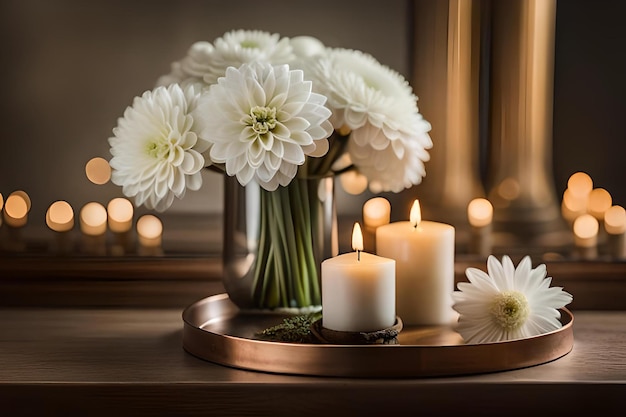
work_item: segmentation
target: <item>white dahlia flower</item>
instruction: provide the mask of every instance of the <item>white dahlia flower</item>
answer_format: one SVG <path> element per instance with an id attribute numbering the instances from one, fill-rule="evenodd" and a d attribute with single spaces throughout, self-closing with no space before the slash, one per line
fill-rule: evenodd
<path id="1" fill-rule="evenodd" d="M 159 79 L 158 85 L 166 85 L 173 82 L 186 84 L 201 81 L 206 87 L 216 83 L 219 77 L 224 76 L 227 68 L 231 66 L 237 68 L 245 63 L 258 62 L 278 65 L 292 62 L 296 57 L 291 46 L 289 38 L 267 32 L 256 30 L 233 30 L 216 39 L 212 44 L 208 42 L 198 42 L 192 45 L 187 54 L 182 60 L 172 63 L 172 69 L 171 73 Z"/>
<path id="2" fill-rule="evenodd" d="M 458 283 L 458 290 L 453 293 L 454 309 L 460 314 L 457 329 L 467 343 L 486 343 L 525 338 L 542 334 L 561 328 L 559 309 L 571 302 L 574 297 L 559 287 L 550 287 L 551 279 L 547 274 L 544 263 L 531 270 L 531 257 L 525 256 L 515 269 L 509 256 L 504 256 L 501 264 L 492 254 L 487 260 L 488 274 L 476 268 L 467 268 L 466 273 L 469 283 Z"/>
<path id="3" fill-rule="evenodd" d="M 418 111 L 417 99 L 408 83 L 402 75 L 378 62 L 374 57 L 360 51 L 337 48 L 328 50 L 306 64 L 307 74 L 313 79 L 315 91 L 328 97 L 328 107 L 334 112 L 331 121 L 335 129 L 341 132 L 351 132 L 348 149 L 355 167 L 370 180 L 370 187 L 374 192 L 389 191 L 398 192 L 420 182 L 425 173 L 424 164 L 429 158 L 427 150 L 432 147 L 432 141 L 428 133 L 431 127 Z"/>
<path id="4" fill-rule="evenodd" d="M 198 96 L 191 85 L 184 90 L 174 83 L 167 88 L 162 86 L 135 98 L 132 105 L 127 108 L 113 131 L 114 136 L 109 138 L 110 150 L 111 154 L 112 182 L 123 187 L 124 195 L 135 198 L 135 203 L 161 212 L 172 204 L 174 197 L 182 198 L 187 189 L 198 190 L 202 183 L 201 170 L 205 165 L 205 157 L 201 154 L 208 149 L 209 143 L 197 137 L 193 129 L 194 120 L 191 114 Z"/>
<path id="5" fill-rule="evenodd" d="M 324 105 L 326 97 L 312 92 L 312 83 L 305 80 L 302 70 L 290 70 L 288 65 L 274 66 L 268 63 L 243 64 L 240 68 L 229 67 L 223 77 L 199 98 L 198 105 L 193 115 L 199 126 L 199 135 L 211 143 L 209 155 L 214 164 L 224 164 L 227 175 L 236 176 L 241 185 L 245 185 L 254 179 L 266 190 L 273 191 L 280 185 L 286 186 L 296 175 L 298 166 L 303 165 L 307 156 L 322 156 L 328 148 L 327 138 L 332 134 L 333 129 L 329 119 L 331 112 Z"/>
<path id="6" fill-rule="evenodd" d="M 157 86 L 167 86 L 174 83 L 177 83 L 183 86 L 190 84 L 200 87 L 206 86 L 203 78 L 206 73 L 210 71 L 209 63 L 211 59 L 211 54 L 214 50 L 213 46 L 210 42 L 201 41 L 193 44 L 189 49 L 186 56 L 182 60 L 171 63 L 171 73 L 160 77 L 157 81 Z"/>

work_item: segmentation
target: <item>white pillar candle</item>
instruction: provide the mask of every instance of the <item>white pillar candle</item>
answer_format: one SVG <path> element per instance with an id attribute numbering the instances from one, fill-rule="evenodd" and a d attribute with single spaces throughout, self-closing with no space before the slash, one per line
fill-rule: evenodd
<path id="1" fill-rule="evenodd" d="M 398 315 L 406 325 L 431 325 L 450 324 L 456 317 L 452 308 L 452 294 L 454 290 L 454 271 L 455 229 L 451 225 L 429 221 L 421 221 L 421 213 L 418 199 L 411 208 L 410 221 L 395 222 L 379 227 L 376 234 L 377 254 L 396 260 L 396 306 Z"/>
<path id="2" fill-rule="evenodd" d="M 322 319 L 323 327 L 334 331 L 368 332 L 380 330 L 393 326 L 396 320 L 395 297 L 395 261 L 368 253 L 362 252 L 363 244 L 360 226 L 356 223 L 353 232 L 353 247 L 355 251 L 324 260 L 321 265 L 322 285 Z"/>

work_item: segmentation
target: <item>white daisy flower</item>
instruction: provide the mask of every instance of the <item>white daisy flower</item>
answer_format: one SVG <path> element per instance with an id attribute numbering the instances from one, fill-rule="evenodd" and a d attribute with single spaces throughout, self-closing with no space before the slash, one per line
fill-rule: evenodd
<path id="1" fill-rule="evenodd" d="M 193 129 L 194 120 L 190 113 L 194 108 L 197 95 L 192 85 L 184 90 L 175 83 L 166 88 L 162 86 L 135 98 L 132 105 L 125 110 L 123 118 L 118 119 L 118 124 L 113 130 L 114 136 L 109 138 L 111 157 L 110 164 L 113 170 L 111 179 L 114 184 L 122 186 L 124 195 L 134 198 L 137 205 L 145 204 L 147 208 L 163 211 L 172 204 L 174 197 L 180 198 L 184 196 L 186 189 L 198 190 L 202 183 L 201 170 L 205 165 L 205 157 L 201 154 L 208 149 L 209 143 L 197 137 Z"/>
<path id="2" fill-rule="evenodd" d="M 523 257 L 516 269 L 508 256 L 504 256 L 501 264 L 492 254 L 487 260 L 488 274 L 476 268 L 467 268 L 466 273 L 469 283 L 458 283 L 458 290 L 453 293 L 454 309 L 460 314 L 457 330 L 467 343 L 486 343 L 525 338 L 542 334 L 561 328 L 559 309 L 571 302 L 574 297 L 559 287 L 550 287 L 551 277 L 547 277 L 546 266 L 542 264 L 532 270 L 530 256 Z"/>
<path id="3" fill-rule="evenodd" d="M 324 56 L 317 58 L 317 62 L 308 64 L 316 91 L 328 97 L 328 106 L 334 112 L 331 120 L 335 129 L 342 132 L 351 132 L 348 150 L 357 169 L 370 180 L 370 187 L 374 192 L 387 191 L 398 192 L 420 182 L 425 173 L 424 164 L 429 158 L 427 150 L 432 147 L 432 141 L 428 133 L 432 126 L 423 119 L 417 108 L 417 99 L 405 78 L 397 72 L 383 65 L 370 55 L 359 51 L 339 48 L 333 49 L 329 48 Z"/>
<path id="4" fill-rule="evenodd" d="M 288 65 L 274 66 L 268 63 L 243 64 L 240 68 L 229 67 L 222 78 L 199 98 L 198 105 L 193 114 L 199 126 L 199 135 L 211 143 L 210 158 L 215 164 L 224 164 L 227 175 L 236 176 L 241 185 L 245 185 L 254 179 L 266 190 L 273 191 L 280 185 L 286 186 L 296 175 L 298 166 L 303 165 L 307 156 L 321 156 L 328 148 L 327 138 L 332 134 L 333 129 L 329 119 L 331 112 L 324 105 L 326 97 L 312 92 L 312 83 L 305 80 L 302 70 L 290 70 Z"/>

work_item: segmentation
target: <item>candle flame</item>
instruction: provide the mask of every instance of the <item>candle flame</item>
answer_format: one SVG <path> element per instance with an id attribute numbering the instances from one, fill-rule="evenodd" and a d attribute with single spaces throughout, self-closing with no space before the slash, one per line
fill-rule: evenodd
<path id="1" fill-rule="evenodd" d="M 410 213 L 410 222 L 416 229 L 419 224 L 420 224 L 421 220 L 421 211 L 419 201 L 420 200 L 416 199 L 413 204 Z"/>
<path id="2" fill-rule="evenodd" d="M 363 250 L 364 245 L 363 244 L 363 237 L 360 225 L 358 222 L 355 222 L 353 229 L 352 236 L 352 248 L 358 252 Z"/>

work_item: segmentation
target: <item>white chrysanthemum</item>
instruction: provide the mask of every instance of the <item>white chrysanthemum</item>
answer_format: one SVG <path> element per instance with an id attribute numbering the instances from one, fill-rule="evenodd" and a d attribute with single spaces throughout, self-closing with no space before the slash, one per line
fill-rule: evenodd
<path id="1" fill-rule="evenodd" d="M 550 287 L 551 277 L 546 277 L 547 273 L 544 263 L 531 270 L 531 257 L 525 256 L 515 269 L 509 256 L 504 256 L 501 264 L 492 254 L 487 260 L 488 274 L 476 268 L 467 268 L 466 275 L 470 282 L 457 284 L 460 291 L 453 292 L 454 308 L 460 315 L 457 330 L 467 343 L 487 343 L 524 338 L 542 334 L 561 328 L 559 309 L 571 302 L 574 297 L 559 287 Z"/>
<path id="2" fill-rule="evenodd" d="M 175 82 L 184 84 L 202 82 L 206 87 L 216 83 L 219 77 L 224 76 L 227 68 L 231 66 L 237 68 L 246 63 L 257 62 L 275 64 L 273 65 L 287 64 L 293 61 L 295 57 L 289 38 L 267 32 L 256 30 L 233 30 L 216 39 L 213 44 L 206 42 L 196 42 L 190 49 L 186 57 L 179 61 L 173 63 L 171 73 L 159 79 L 158 85 L 165 85 Z"/>
<path id="3" fill-rule="evenodd" d="M 329 48 L 325 54 L 316 58 L 316 62 L 308 62 L 307 69 L 313 79 L 316 91 L 328 97 L 328 107 L 334 112 L 331 120 L 336 130 L 343 131 L 351 131 L 348 149 L 354 164 L 360 172 L 368 177 L 373 192 L 388 191 L 398 192 L 420 182 L 425 173 L 424 162 L 430 158 L 427 149 L 432 148 L 432 141 L 428 133 L 432 126 L 424 120 L 417 107 L 417 99 L 408 83 L 403 76 L 380 63 L 371 55 L 355 50 Z"/>
<path id="4" fill-rule="evenodd" d="M 172 204 L 174 197 L 183 198 L 186 189 L 198 190 L 202 183 L 201 170 L 205 165 L 205 157 L 201 154 L 208 149 L 209 143 L 197 137 L 193 129 L 194 120 L 190 113 L 194 108 L 197 95 L 192 85 L 184 90 L 179 86 L 175 84 L 168 87 L 158 87 L 154 90 L 145 92 L 141 97 L 136 97 L 132 105 L 125 110 L 123 118 L 118 119 L 118 125 L 113 130 L 114 137 L 109 138 L 110 151 L 113 156 L 110 162 L 112 169 L 112 182 L 123 187 L 123 192 L 126 196 L 134 197 L 137 205 L 145 204 L 147 208 L 163 211 Z"/>
<path id="5" fill-rule="evenodd" d="M 157 86 L 167 86 L 176 83 L 185 86 L 192 84 L 200 87 L 205 86 L 203 78 L 206 73 L 210 71 L 209 63 L 211 59 L 211 54 L 214 50 L 213 46 L 210 42 L 201 41 L 193 44 L 189 49 L 186 56 L 182 60 L 171 63 L 171 70 L 170 74 L 164 75 L 157 80 Z"/>
<path id="6" fill-rule="evenodd" d="M 331 113 L 324 105 L 326 97 L 312 92 L 312 82 L 304 80 L 302 71 L 289 69 L 287 65 L 274 66 L 267 63 L 243 64 L 240 68 L 229 67 L 222 78 L 199 98 L 198 105 L 193 114 L 198 123 L 200 136 L 211 142 L 210 158 L 214 163 L 225 164 L 226 174 L 236 177 L 241 184 L 245 185 L 254 179 L 266 190 L 273 191 L 280 185 L 286 186 L 295 176 L 299 165 L 304 164 L 306 156 L 322 156 L 328 148 L 327 139 L 333 131 L 329 118 Z"/>

